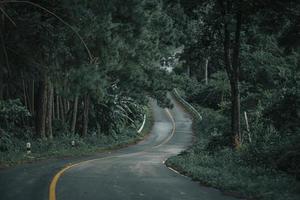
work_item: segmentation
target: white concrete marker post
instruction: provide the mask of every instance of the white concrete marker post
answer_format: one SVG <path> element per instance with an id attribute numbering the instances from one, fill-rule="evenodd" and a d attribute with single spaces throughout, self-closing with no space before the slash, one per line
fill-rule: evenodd
<path id="1" fill-rule="evenodd" d="M 75 147 L 75 141 L 73 139 L 71 142 L 71 146 L 74 147 Z"/>
<path id="2" fill-rule="evenodd" d="M 251 143 L 252 141 L 251 137 L 249 124 L 248 119 L 247 113 L 245 110 L 244 115 L 246 126 L 247 131 L 248 135 L 249 142 Z"/>
<path id="3" fill-rule="evenodd" d="M 29 142 L 25 144 L 27 145 L 26 146 L 27 154 L 30 154 L 31 152 L 31 143 Z"/>

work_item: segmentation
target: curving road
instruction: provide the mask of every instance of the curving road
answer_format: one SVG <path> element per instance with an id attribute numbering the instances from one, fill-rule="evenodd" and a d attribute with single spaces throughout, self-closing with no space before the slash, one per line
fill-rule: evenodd
<path id="1" fill-rule="evenodd" d="M 191 179 L 178 174 L 165 166 L 164 161 L 169 157 L 177 154 L 188 147 L 192 141 L 191 117 L 185 112 L 175 100 L 171 98 L 174 108 L 171 110 L 160 109 L 154 101 L 151 102 L 154 118 L 154 124 L 151 132 L 148 138 L 136 145 L 113 152 L 115 153 L 101 155 L 86 161 L 80 162 L 65 170 L 60 176 L 56 176 L 57 180 L 52 182 L 52 189 L 50 189 L 50 196 L 51 200 L 92 200 L 136 200 L 140 199 L 153 200 L 218 200 L 230 200 L 235 198 L 221 194 L 218 190 L 201 186 L 196 182 L 191 181 Z M 48 192 L 49 182 L 55 171 L 60 167 L 69 161 L 62 161 L 54 164 L 50 162 L 36 164 L 23 166 L 8 170 L 0 171 L 0 199 L 6 200 L 13 199 L 48 199 Z"/>

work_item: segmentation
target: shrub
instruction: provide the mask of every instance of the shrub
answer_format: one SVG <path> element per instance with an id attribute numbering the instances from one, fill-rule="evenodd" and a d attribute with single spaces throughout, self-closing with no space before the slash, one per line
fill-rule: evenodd
<path id="1" fill-rule="evenodd" d="M 31 115 L 28 110 L 24 107 L 19 99 L 15 99 L 15 100 L 0 101 L 0 125 L 3 129 L 7 129 L 14 128 L 17 126 L 21 126 L 25 124 L 23 123 L 26 122 Z"/>
<path id="2" fill-rule="evenodd" d="M 295 131 L 295 130 L 300 128 L 300 123 L 299 125 L 300 118 L 300 114 L 299 110 L 300 106 L 300 93 L 299 89 L 293 88 L 291 89 L 284 89 L 277 92 L 272 96 L 272 103 L 267 106 L 264 112 L 264 117 L 270 120 L 273 125 L 279 130 L 284 133 L 285 132 L 290 130 L 291 131 Z"/>

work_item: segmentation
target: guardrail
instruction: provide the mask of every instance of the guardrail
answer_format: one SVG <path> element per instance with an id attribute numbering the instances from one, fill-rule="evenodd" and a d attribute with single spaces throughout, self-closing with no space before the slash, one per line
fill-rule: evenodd
<path id="1" fill-rule="evenodd" d="M 137 133 L 141 133 L 145 125 L 146 121 L 146 114 L 144 114 L 143 118 L 143 122 L 141 126 L 137 132 Z"/>
<path id="2" fill-rule="evenodd" d="M 173 93 L 176 98 L 183 104 L 184 104 L 189 111 L 193 113 L 191 114 L 194 114 L 201 122 L 202 118 L 202 117 L 200 113 L 189 103 L 181 97 L 176 88 L 174 88 L 174 92 Z"/>

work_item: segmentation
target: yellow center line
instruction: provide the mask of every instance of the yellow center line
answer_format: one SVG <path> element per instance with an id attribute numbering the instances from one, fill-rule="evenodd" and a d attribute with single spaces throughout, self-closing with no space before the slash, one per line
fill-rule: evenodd
<path id="1" fill-rule="evenodd" d="M 170 109 L 165 109 L 165 110 L 172 122 L 173 127 L 171 135 L 165 140 L 161 143 L 153 147 L 154 148 L 160 147 L 161 146 L 165 144 L 171 140 L 171 139 L 174 135 L 176 127 L 176 123 L 172 115 L 169 110 Z"/>
<path id="2" fill-rule="evenodd" d="M 49 191 L 49 200 L 56 200 L 56 187 L 59 179 L 63 174 L 67 170 L 80 164 L 82 164 L 86 162 L 90 162 L 96 160 L 108 159 L 109 158 L 118 157 L 116 156 L 109 156 L 111 157 L 106 157 L 93 159 L 80 162 L 79 162 L 75 164 L 70 164 L 61 169 L 60 171 L 56 173 L 56 174 L 53 178 L 50 184 Z M 156 148 L 164 144 L 165 144 L 174 136 L 176 123 L 172 115 L 169 110 L 170 109 L 165 109 L 165 110 L 172 122 L 173 126 L 172 132 L 170 136 L 160 144 L 153 147 L 151 149 Z M 138 154 L 145 152 L 147 150 L 143 150 L 145 151 L 138 152 Z"/>
<path id="3" fill-rule="evenodd" d="M 77 164 L 72 164 L 74 165 L 69 165 L 60 170 L 54 177 L 51 182 L 49 190 L 49 200 L 56 200 L 56 186 L 59 179 L 62 174 L 67 170 L 76 165 L 79 165 Z"/>

